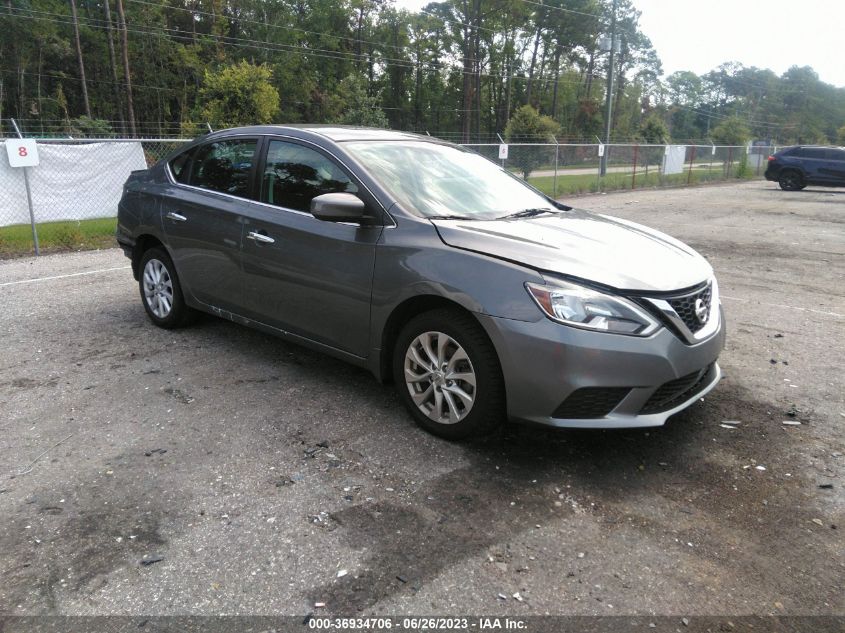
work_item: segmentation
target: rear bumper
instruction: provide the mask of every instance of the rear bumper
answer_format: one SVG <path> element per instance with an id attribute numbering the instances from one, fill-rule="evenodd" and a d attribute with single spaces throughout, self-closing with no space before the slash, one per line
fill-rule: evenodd
<path id="1" fill-rule="evenodd" d="M 724 316 L 720 306 L 718 330 L 709 338 L 695 345 L 688 345 L 664 327 L 648 339 L 587 331 L 564 326 L 545 319 L 532 323 L 485 316 L 478 316 L 498 350 L 505 381 L 509 417 L 515 420 L 555 427 L 594 428 L 623 428 L 661 426 L 672 415 L 691 405 L 717 385 L 721 377 L 721 371 L 716 361 L 724 346 L 725 334 Z"/>

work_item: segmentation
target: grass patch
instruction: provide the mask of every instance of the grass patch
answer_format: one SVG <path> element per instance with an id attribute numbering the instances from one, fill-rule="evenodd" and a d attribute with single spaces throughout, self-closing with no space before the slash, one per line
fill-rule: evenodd
<path id="1" fill-rule="evenodd" d="M 636 182 L 632 183 L 632 173 L 609 173 L 600 179 L 597 174 L 575 175 L 558 174 L 556 192 L 558 196 L 631 189 L 633 184 L 635 188 L 674 187 L 696 184 L 713 181 L 724 181 L 736 179 L 736 175 L 727 178 L 721 166 L 711 170 L 693 169 L 691 176 L 686 172 L 665 176 L 659 173 L 659 168 L 654 168 L 647 173 L 638 171 L 636 175 Z M 528 182 L 549 196 L 555 196 L 555 176 L 542 176 L 540 177 L 529 177 Z"/>
<path id="2" fill-rule="evenodd" d="M 98 218 L 86 220 L 40 223 L 36 225 L 41 252 L 53 252 L 107 248 L 116 246 L 115 235 L 117 218 Z M 34 254 L 31 226 L 27 223 L 0 227 L 0 257 L 13 257 Z"/>

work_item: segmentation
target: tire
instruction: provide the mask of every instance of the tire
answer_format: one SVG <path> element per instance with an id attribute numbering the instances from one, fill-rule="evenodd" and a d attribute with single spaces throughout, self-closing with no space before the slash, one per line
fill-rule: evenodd
<path id="1" fill-rule="evenodd" d="M 505 408 L 504 383 L 498 357 L 492 344 L 484 331 L 471 315 L 452 309 L 437 309 L 416 316 L 405 325 L 398 336 L 393 352 L 393 376 L 400 397 L 417 424 L 430 433 L 451 440 L 457 440 L 489 433 L 504 420 Z"/>
<path id="2" fill-rule="evenodd" d="M 183 295 L 176 271 L 170 256 L 161 247 L 154 247 L 144 252 L 139 263 L 139 289 L 142 303 L 148 316 L 153 323 L 161 328 L 170 329 L 186 325 L 192 320 L 194 311 L 185 304 Z"/>
<path id="3" fill-rule="evenodd" d="M 794 170 L 783 170 L 778 177 L 778 183 L 782 190 L 787 191 L 798 191 L 804 189 L 806 186 L 800 173 Z"/>

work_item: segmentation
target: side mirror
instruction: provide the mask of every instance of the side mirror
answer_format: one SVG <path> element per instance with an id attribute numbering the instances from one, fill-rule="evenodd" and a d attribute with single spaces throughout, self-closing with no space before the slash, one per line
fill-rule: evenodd
<path id="1" fill-rule="evenodd" d="M 342 222 L 348 222 L 361 221 L 365 215 L 365 204 L 360 198 L 350 193 L 326 193 L 311 199 L 310 210 L 313 216 L 323 221 Z"/>

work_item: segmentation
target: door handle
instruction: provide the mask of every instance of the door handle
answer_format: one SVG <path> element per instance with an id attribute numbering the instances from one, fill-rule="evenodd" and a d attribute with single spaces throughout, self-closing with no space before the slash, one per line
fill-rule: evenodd
<path id="1" fill-rule="evenodd" d="M 271 244 L 275 242 L 275 239 L 265 234 L 259 233 L 254 231 L 250 231 L 247 235 L 247 239 L 250 239 L 256 242 L 263 243 Z"/>
<path id="2" fill-rule="evenodd" d="M 183 222 L 187 220 L 187 218 L 181 214 L 177 213 L 171 211 L 167 213 L 165 217 L 174 221 Z"/>

